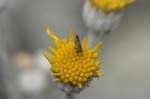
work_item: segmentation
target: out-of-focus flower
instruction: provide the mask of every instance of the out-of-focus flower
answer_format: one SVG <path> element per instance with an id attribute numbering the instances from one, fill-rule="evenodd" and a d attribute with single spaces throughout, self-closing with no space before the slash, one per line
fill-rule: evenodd
<path id="1" fill-rule="evenodd" d="M 122 17 L 123 11 L 126 6 L 133 3 L 135 1 L 133 0 L 86 0 L 86 1 L 83 6 L 83 10 L 82 14 L 83 20 L 85 24 L 88 29 L 88 38 L 89 38 L 92 40 L 89 42 L 90 46 L 93 44 L 93 40 L 94 41 L 98 42 L 95 40 L 98 39 L 98 41 L 101 39 L 103 34 L 113 32 L 111 31 L 115 30 L 118 26 Z"/>
<path id="2" fill-rule="evenodd" d="M 30 53 L 22 51 L 23 52 L 19 52 L 15 55 L 14 59 L 16 60 L 14 60 L 18 68 L 26 70 L 24 69 L 28 69 L 32 67 L 32 55 Z"/>
<path id="3" fill-rule="evenodd" d="M 40 65 L 43 65 L 45 67 L 45 66 L 47 62 L 47 61 L 44 56 L 42 56 L 38 55 L 39 50 L 36 54 L 35 52 L 36 55 L 33 55 L 28 52 L 22 51 L 17 53 L 16 52 L 14 59 L 14 61 L 16 65 L 18 70 L 19 70 L 18 72 L 17 79 L 18 87 L 21 93 L 27 94 L 28 95 L 39 94 L 46 90 L 46 86 L 48 82 L 46 70 L 45 68 L 45 71 L 41 67 Z M 41 61 L 45 62 L 42 64 Z M 35 63 L 36 61 L 36 65 Z M 42 60 L 39 60 L 40 59 Z"/>
<path id="4" fill-rule="evenodd" d="M 105 12 L 118 11 L 124 8 L 128 5 L 133 3 L 135 1 L 133 0 L 90 0 L 91 3 L 93 7 L 98 7 L 96 8 L 101 9 Z"/>
<path id="5" fill-rule="evenodd" d="M 56 46 L 56 48 L 52 48 L 51 46 L 48 47 L 49 51 L 53 54 L 50 57 L 46 51 L 43 52 L 44 55 L 51 64 L 51 70 L 57 85 L 60 88 L 64 91 L 68 93 L 73 92 L 77 92 L 81 91 L 84 87 L 89 86 L 90 82 L 94 76 L 95 77 L 103 76 L 103 74 L 100 70 L 99 64 L 100 66 L 101 62 L 99 61 L 94 60 L 98 57 L 98 53 L 97 52 L 99 48 L 100 48 L 102 43 L 100 41 L 96 46 L 96 47 L 90 50 L 87 46 L 88 39 L 85 37 L 82 42 L 81 46 L 79 45 L 77 45 L 74 38 L 74 34 L 73 31 L 70 31 L 70 40 L 68 40 L 65 38 L 64 37 L 61 41 L 48 27 L 47 30 L 46 30 L 50 38 L 52 39 Z M 77 49 L 79 47 L 80 46 L 82 48 L 79 53 Z M 78 44 L 80 44 L 80 42 L 78 42 Z"/>
<path id="6" fill-rule="evenodd" d="M 22 93 L 33 94 L 38 94 L 44 91 L 46 87 L 47 81 L 47 79 L 44 73 L 39 70 L 35 69 L 37 70 L 31 70 L 33 69 L 25 71 L 20 72 L 20 74 L 18 76 L 18 85 L 20 89 L 20 91 L 24 92 Z"/>

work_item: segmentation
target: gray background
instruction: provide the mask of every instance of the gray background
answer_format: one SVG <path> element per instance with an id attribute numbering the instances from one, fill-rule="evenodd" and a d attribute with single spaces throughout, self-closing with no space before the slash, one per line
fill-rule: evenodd
<path id="1" fill-rule="evenodd" d="M 77 95 L 77 99 L 149 99 L 150 95 L 150 76 L 149 78 L 150 72 L 150 0 L 137 0 L 136 3 L 126 9 L 123 19 L 118 29 L 111 34 L 104 37 L 104 40 L 101 55 L 101 59 L 103 63 L 102 65 L 102 69 L 105 74 L 106 75 L 98 80 L 95 79 L 92 83 L 91 86 L 82 92 L 81 94 Z M 84 25 L 82 20 L 81 13 L 82 5 L 84 4 L 84 0 L 9 0 L 6 11 L 5 16 L 0 18 L 2 22 L 5 27 L 5 42 L 6 49 L 10 52 L 16 52 L 20 50 L 27 50 L 33 52 L 39 48 L 47 48 L 48 44 L 52 44 L 51 40 L 48 37 L 44 30 L 46 25 L 50 25 L 53 31 L 60 37 L 67 36 L 68 38 L 68 33 L 70 28 L 74 28 L 76 33 L 77 33 L 82 37 L 86 35 L 87 29 Z M 54 89 L 54 91 L 50 95 L 51 99 L 56 99 L 61 98 L 62 94 L 58 90 Z"/>

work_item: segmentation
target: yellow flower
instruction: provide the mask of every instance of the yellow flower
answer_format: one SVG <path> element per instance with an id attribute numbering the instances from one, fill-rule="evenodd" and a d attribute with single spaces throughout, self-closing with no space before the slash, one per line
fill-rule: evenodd
<path id="1" fill-rule="evenodd" d="M 82 42 L 81 44 L 82 50 L 82 52 L 78 52 L 76 49 L 76 45 L 73 31 L 70 31 L 70 39 L 68 40 L 65 38 L 64 37 L 61 41 L 49 28 L 48 26 L 46 30 L 50 38 L 52 39 L 56 46 L 56 48 L 51 48 L 53 47 L 49 46 L 48 49 L 52 54 L 50 57 L 46 51 L 42 51 L 44 55 L 51 64 L 51 70 L 53 74 L 54 78 L 55 81 L 59 81 L 67 84 L 71 84 L 73 86 L 77 86 L 80 88 L 82 88 L 83 83 L 86 83 L 88 87 L 89 83 L 89 79 L 93 77 L 96 77 L 103 76 L 103 73 L 99 71 L 100 67 L 98 66 L 102 63 L 99 61 L 94 60 L 98 57 L 98 53 L 97 52 L 99 48 L 100 48 L 102 43 L 100 41 L 96 46 L 96 47 L 90 50 L 87 46 L 88 39 L 85 37 Z"/>
<path id="2" fill-rule="evenodd" d="M 101 9 L 105 12 L 118 11 L 124 8 L 128 5 L 133 3 L 135 1 L 133 0 L 90 0 L 90 1 L 92 5 L 93 6 Z"/>

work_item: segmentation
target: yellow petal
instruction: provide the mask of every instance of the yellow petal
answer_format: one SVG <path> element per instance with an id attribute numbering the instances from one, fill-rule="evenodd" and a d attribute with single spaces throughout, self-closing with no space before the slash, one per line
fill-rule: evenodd
<path id="1" fill-rule="evenodd" d="M 105 75 L 101 72 L 96 72 L 96 75 L 99 76 L 103 76 Z"/>
<path id="2" fill-rule="evenodd" d="M 80 83 L 78 83 L 78 87 L 81 88 L 82 88 L 82 84 Z"/>
<path id="3" fill-rule="evenodd" d="M 41 52 L 43 53 L 43 54 L 49 62 L 51 62 L 51 58 L 46 51 Z"/>
<path id="4" fill-rule="evenodd" d="M 86 36 L 85 38 L 83 38 L 82 44 L 82 48 L 85 49 L 86 49 L 87 45 L 88 39 Z"/>
<path id="5" fill-rule="evenodd" d="M 50 38 L 52 38 L 53 42 L 57 45 L 55 46 L 58 47 L 60 43 L 60 41 L 58 37 L 54 34 L 48 26 L 46 28 L 46 32 L 47 32 Z"/>
<path id="6" fill-rule="evenodd" d="M 116 11 L 120 10 L 124 8 L 130 4 L 134 3 L 135 0 L 90 0 L 91 5 L 95 7 L 99 7 L 98 8 L 103 10 L 105 12 L 109 12 Z"/>
<path id="7" fill-rule="evenodd" d="M 60 79 L 56 78 L 54 78 L 54 81 L 60 81 Z"/>
<path id="8" fill-rule="evenodd" d="M 68 39 L 64 38 L 62 39 L 62 43 L 66 45 L 67 44 L 67 40 Z"/>
<path id="9" fill-rule="evenodd" d="M 101 64 L 101 63 L 102 62 L 98 61 L 96 62 L 95 63 L 96 67 L 97 66 Z"/>
<path id="10" fill-rule="evenodd" d="M 100 47 L 101 47 L 102 43 L 103 42 L 97 42 L 99 43 L 95 46 L 96 47 L 92 49 L 92 52 L 97 52 Z"/>
<path id="11" fill-rule="evenodd" d="M 93 58 L 97 58 L 98 57 L 98 53 L 96 52 L 94 53 L 93 54 Z"/>
<path id="12" fill-rule="evenodd" d="M 74 30 L 72 28 L 70 31 L 70 42 L 74 42 L 75 41 L 74 38 Z"/>
<path id="13" fill-rule="evenodd" d="M 128 0 L 128 4 L 131 4 L 135 2 L 135 0 Z"/>
<path id="14" fill-rule="evenodd" d="M 60 73 L 55 73 L 52 75 L 56 76 L 60 76 Z"/>
<path id="15" fill-rule="evenodd" d="M 50 46 L 49 45 L 48 50 L 53 54 L 57 51 L 55 49 Z"/>

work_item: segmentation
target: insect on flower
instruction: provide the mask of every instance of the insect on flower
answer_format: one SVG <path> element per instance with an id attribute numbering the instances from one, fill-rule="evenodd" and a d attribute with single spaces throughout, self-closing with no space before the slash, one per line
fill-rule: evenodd
<path id="1" fill-rule="evenodd" d="M 93 77 L 102 76 L 103 76 L 103 74 L 99 65 L 101 65 L 101 61 L 96 60 L 98 57 L 98 51 L 102 44 L 102 42 L 98 42 L 94 48 L 90 49 L 87 47 L 88 39 L 89 38 L 85 37 L 83 39 L 81 43 L 79 37 L 77 34 L 75 38 L 74 35 L 74 33 L 71 29 L 70 34 L 70 38 L 68 41 L 66 38 L 60 39 L 51 31 L 49 27 L 48 26 L 46 30 L 49 36 L 53 41 L 55 45 L 55 48 L 49 46 L 48 49 L 51 53 L 53 55 L 49 56 L 48 52 L 44 51 L 43 52 L 44 55 L 50 63 L 51 65 L 50 69 L 53 75 L 54 79 L 54 80 L 58 85 L 58 87 L 62 90 L 67 93 L 71 93 L 73 92 L 77 93 L 81 91 L 82 91 L 83 88 L 88 87 Z"/>
<path id="2" fill-rule="evenodd" d="M 77 35 L 76 34 L 75 42 L 75 46 L 77 53 L 83 52 L 82 51 L 82 49 L 79 36 Z"/>

